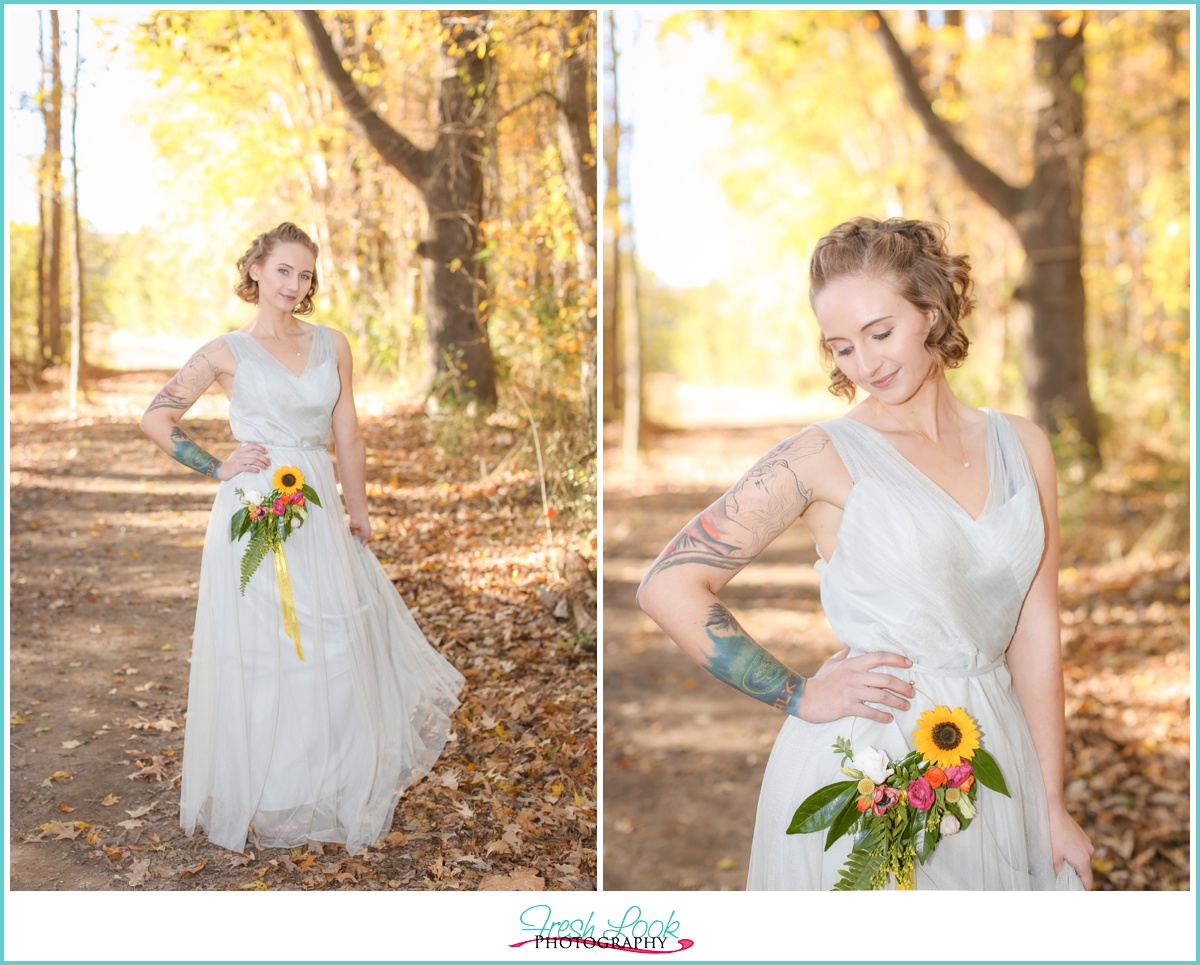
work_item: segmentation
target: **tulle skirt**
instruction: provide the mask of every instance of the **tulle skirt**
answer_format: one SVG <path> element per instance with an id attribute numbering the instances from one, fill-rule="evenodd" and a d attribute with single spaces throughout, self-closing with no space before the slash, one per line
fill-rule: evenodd
<path id="1" fill-rule="evenodd" d="M 349 531 L 326 449 L 267 447 L 273 465 L 260 474 L 244 473 L 220 485 L 206 537 L 193 644 L 183 763 L 181 825 L 190 836 L 198 825 L 213 843 L 237 852 L 245 849 L 248 832 L 260 847 L 290 847 L 307 841 L 342 842 L 353 855 L 387 834 L 400 793 L 432 768 L 452 734 L 450 718 L 464 678 L 429 644 L 374 556 Z M 229 535 L 230 519 L 241 506 L 234 489 L 270 491 L 273 472 L 282 465 L 298 466 L 323 503 L 285 543 L 285 557 L 297 617 L 303 660 L 286 632 L 275 562 L 268 553 L 242 595 L 239 591 L 240 563 L 248 537 L 234 544 Z"/>

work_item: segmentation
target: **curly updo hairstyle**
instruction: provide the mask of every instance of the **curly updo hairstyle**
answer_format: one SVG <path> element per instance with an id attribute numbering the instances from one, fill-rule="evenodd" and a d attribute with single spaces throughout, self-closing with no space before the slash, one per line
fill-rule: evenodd
<path id="1" fill-rule="evenodd" d="M 318 278 L 315 263 L 320 249 L 304 231 L 291 222 L 285 222 L 270 231 L 258 235 L 250 247 L 237 261 L 239 279 L 233 290 L 244 301 L 254 304 L 258 303 L 258 284 L 250 275 L 250 266 L 264 263 L 277 244 L 292 242 L 302 244 L 311 251 L 314 259 L 313 273 L 309 292 L 293 309 L 294 315 L 310 315 L 314 310 L 313 297 L 318 290 Z"/>
<path id="2" fill-rule="evenodd" d="M 923 312 L 935 312 L 935 320 L 925 344 L 936 363 L 944 368 L 957 368 L 968 355 L 969 340 L 961 325 L 974 306 L 968 256 L 949 254 L 945 244 L 945 227 L 931 222 L 894 218 L 882 220 L 861 216 L 836 226 L 817 243 L 809 264 L 811 305 L 829 283 L 846 276 L 860 276 L 890 280 L 903 298 Z M 822 337 L 820 345 L 822 356 L 830 368 L 830 392 L 852 403 L 857 389 L 854 384 L 837 366 L 831 349 Z"/>

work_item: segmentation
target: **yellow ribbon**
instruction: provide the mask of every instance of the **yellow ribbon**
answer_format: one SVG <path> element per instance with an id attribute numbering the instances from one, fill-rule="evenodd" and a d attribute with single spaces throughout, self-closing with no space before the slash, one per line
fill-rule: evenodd
<path id="1" fill-rule="evenodd" d="M 300 660 L 305 660 L 301 647 L 298 624 L 290 580 L 284 554 L 283 546 L 279 545 L 273 549 L 282 606 L 285 631 L 286 635 L 294 641 L 297 654 Z"/>

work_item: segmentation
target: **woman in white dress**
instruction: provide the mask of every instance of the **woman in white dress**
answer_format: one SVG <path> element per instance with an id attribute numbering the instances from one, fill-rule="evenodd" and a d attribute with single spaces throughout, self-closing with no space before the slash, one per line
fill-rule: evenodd
<path id="1" fill-rule="evenodd" d="M 638 603 L 692 659 L 718 678 L 788 714 L 767 765 L 757 814 L 748 885 L 752 889 L 830 889 L 852 845 L 846 836 L 825 852 L 825 834 L 786 834 L 793 812 L 813 791 L 840 778 L 833 742 L 852 733 L 854 746 L 882 749 L 894 762 L 910 750 L 917 717 L 937 704 L 965 708 L 978 724 L 983 745 L 1001 767 L 1012 795 L 979 794 L 977 816 L 965 833 L 944 837 L 916 874 L 917 889 L 1067 889 L 1091 886 L 1090 841 L 1063 807 L 1064 707 L 1057 588 L 1059 546 L 1054 463 L 1048 438 L 1025 418 L 965 407 L 951 392 L 944 370 L 965 360 L 969 343 L 961 325 L 973 305 L 968 258 L 948 253 L 941 228 L 928 222 L 859 218 L 836 227 L 819 242 L 810 261 L 810 297 L 822 334 L 821 349 L 832 364 L 830 391 L 851 403 L 859 389 L 868 397 L 843 417 L 806 428 L 768 452 L 724 495 L 690 522 L 661 553 L 639 587 Z M 756 644 L 716 596 L 727 582 L 798 518 L 811 534 L 820 556 L 822 606 L 844 648 L 807 681 Z"/>
<path id="2" fill-rule="evenodd" d="M 220 481 L 205 541 L 192 654 L 181 789 L 181 824 L 190 836 L 199 825 L 212 842 L 235 851 L 244 851 L 248 837 L 260 847 L 289 847 L 309 841 L 342 842 L 354 854 L 386 835 L 401 791 L 433 767 L 451 733 L 450 719 L 464 678 L 428 643 L 367 545 L 371 530 L 365 490 L 365 450 L 354 407 L 350 347 L 342 333 L 297 318 L 312 312 L 317 285 L 317 247 L 302 230 L 287 222 L 259 236 L 238 262 L 237 294 L 256 308 L 244 328 L 216 338 L 197 351 L 151 402 L 140 423 L 145 434 L 179 463 Z M 231 520 L 237 511 L 276 490 L 287 496 L 303 482 L 317 494 L 320 505 L 307 500 L 306 517 L 285 543 L 286 578 L 269 553 L 241 590 L 241 562 L 250 536 L 231 540 Z M 220 460 L 190 439 L 179 424 L 183 415 L 215 381 L 229 398 L 231 430 L 240 445 Z M 337 457 L 337 480 L 327 448 L 332 439 Z M 345 506 L 344 517 L 336 488 L 339 479 Z"/>

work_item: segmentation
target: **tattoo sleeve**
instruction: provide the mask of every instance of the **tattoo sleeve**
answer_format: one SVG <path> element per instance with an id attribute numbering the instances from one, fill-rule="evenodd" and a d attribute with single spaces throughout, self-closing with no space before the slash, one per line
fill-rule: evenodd
<path id="1" fill-rule="evenodd" d="M 804 511 L 814 491 L 801 480 L 800 470 L 807 458 L 822 451 L 830 440 L 823 433 L 811 434 L 806 430 L 786 440 L 761 459 L 726 493 L 686 525 L 661 553 L 643 580 L 643 585 L 664 569 L 687 563 L 737 571 L 753 560 Z"/>
<path id="2" fill-rule="evenodd" d="M 706 634 L 712 645 L 711 653 L 706 653 L 703 666 L 714 677 L 757 699 L 793 716 L 798 716 L 804 680 L 752 640 L 738 622 L 723 604 L 715 603 L 709 607 L 705 628 Z"/>
<path id="3" fill-rule="evenodd" d="M 171 454 L 175 460 L 187 467 L 207 476 L 216 477 L 221 462 L 197 444 L 179 427 L 175 426 L 171 429 L 170 436 L 172 448 Z"/>

